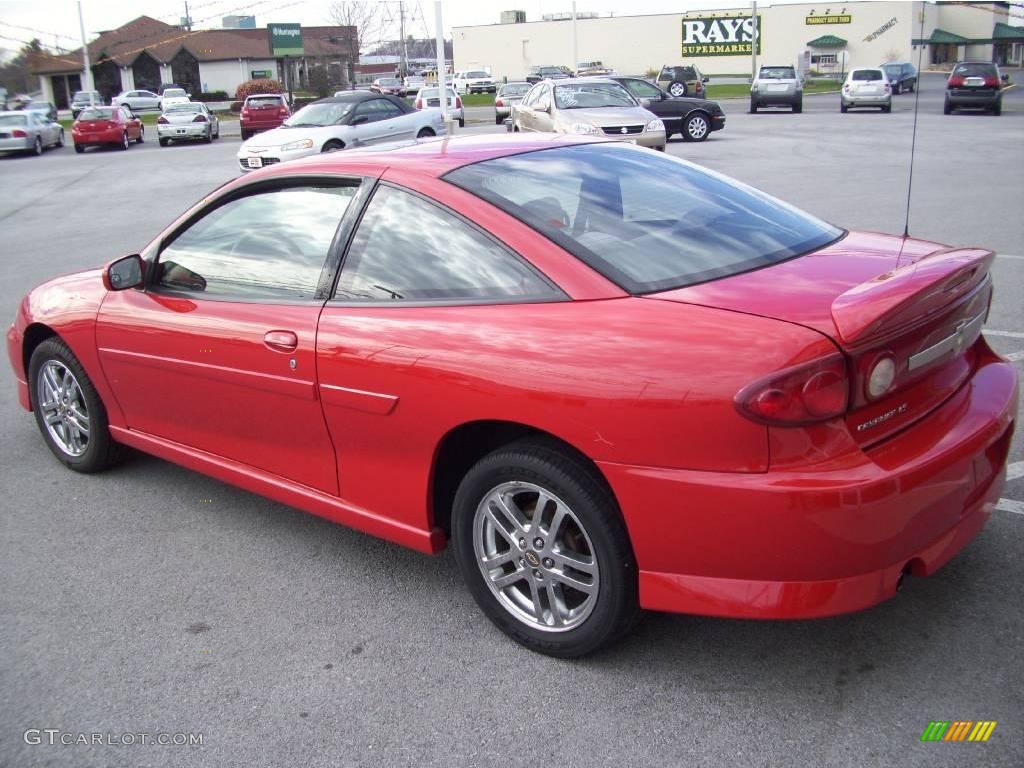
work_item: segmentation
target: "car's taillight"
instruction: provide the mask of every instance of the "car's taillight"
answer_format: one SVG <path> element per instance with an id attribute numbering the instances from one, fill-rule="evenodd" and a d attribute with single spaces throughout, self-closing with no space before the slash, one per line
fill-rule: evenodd
<path id="1" fill-rule="evenodd" d="M 240 113 L 241 118 L 242 117 L 249 117 L 249 110 L 247 107 L 243 107 Z"/>
<path id="2" fill-rule="evenodd" d="M 841 354 L 836 353 L 814 361 L 777 372 L 748 385 L 735 396 L 734 401 L 739 412 L 757 422 L 773 425 L 794 426 L 825 421 L 840 416 L 846 412 L 848 403 L 849 385 L 845 360 Z"/>
<path id="3" fill-rule="evenodd" d="M 849 92 L 850 88 L 850 84 L 849 83 L 845 83 L 847 84 L 844 84 L 843 89 L 844 92 Z"/>
<path id="4" fill-rule="evenodd" d="M 494 103 L 496 107 L 500 107 L 504 106 L 504 101 L 500 98 L 496 98 Z"/>
<path id="5" fill-rule="evenodd" d="M 165 117 L 161 115 L 158 119 L 157 122 L 159 124 L 169 124 L 169 122 L 166 117 Z"/>
<path id="6" fill-rule="evenodd" d="M 203 123 L 207 122 L 207 118 L 202 114 L 197 114 L 194 118 L 192 122 L 196 122 Z"/>
<path id="7" fill-rule="evenodd" d="M 281 107 L 278 112 L 278 116 L 281 117 L 288 117 L 290 113 L 289 112 L 287 108 L 283 107 Z"/>
<path id="8" fill-rule="evenodd" d="M 461 109 L 463 105 L 463 103 L 460 97 L 456 96 L 455 102 L 455 106 L 457 109 Z"/>
<path id="9" fill-rule="evenodd" d="M 887 81 L 883 86 L 885 91 L 889 91 L 891 87 L 889 83 Z"/>
<path id="10" fill-rule="evenodd" d="M 12 131 L 12 137 L 19 138 L 26 138 L 27 134 L 24 130 L 16 129 Z"/>
<path id="11" fill-rule="evenodd" d="M 963 86 L 964 82 L 964 78 L 962 76 L 958 76 L 954 75 L 949 78 L 948 83 L 948 87 L 957 88 Z"/>
<path id="12" fill-rule="evenodd" d="M 423 103 L 421 99 L 417 99 L 415 102 L 415 107 L 418 111 L 423 109 Z"/>
<path id="13" fill-rule="evenodd" d="M 996 77 L 992 76 L 986 76 L 984 81 L 985 87 L 999 87 L 999 81 Z"/>

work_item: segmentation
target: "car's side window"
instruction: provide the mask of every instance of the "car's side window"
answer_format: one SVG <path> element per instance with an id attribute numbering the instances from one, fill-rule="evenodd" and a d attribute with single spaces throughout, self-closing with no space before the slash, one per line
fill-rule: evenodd
<path id="1" fill-rule="evenodd" d="M 343 302 L 364 301 L 433 301 L 473 303 L 495 301 L 541 301 L 564 298 L 561 293 L 529 265 L 484 234 L 446 210 L 410 193 L 388 186 L 380 186 L 368 204 L 345 259 L 334 300 Z"/>
<path id="2" fill-rule="evenodd" d="M 375 122 L 384 118 L 385 116 L 379 104 L 386 103 L 381 99 L 372 99 L 358 104 L 354 113 L 354 117 L 366 117 L 368 122 Z"/>
<path id="3" fill-rule="evenodd" d="M 550 108 L 551 103 L 550 92 L 551 89 L 547 86 L 543 86 L 538 96 L 535 105 L 537 109 L 542 110 Z"/>
<path id="4" fill-rule="evenodd" d="M 156 290 L 183 291 L 206 297 L 232 300 L 297 300 L 314 298 L 330 248 L 341 220 L 358 188 L 354 186 L 304 186 L 285 188 L 251 195 L 233 200 L 216 208 L 182 232 L 159 253 Z"/>
<path id="5" fill-rule="evenodd" d="M 625 84 L 627 88 L 632 94 L 638 98 L 656 99 L 660 98 L 661 92 L 655 87 L 645 81 L 632 79 L 633 80 L 626 80 Z"/>

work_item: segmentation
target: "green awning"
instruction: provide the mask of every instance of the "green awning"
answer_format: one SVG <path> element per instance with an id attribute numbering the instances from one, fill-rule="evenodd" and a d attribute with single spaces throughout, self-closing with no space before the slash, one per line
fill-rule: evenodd
<path id="1" fill-rule="evenodd" d="M 962 45 L 971 43 L 969 39 L 935 27 L 929 38 L 925 40 L 926 43 L 935 44 L 953 44 Z"/>
<path id="2" fill-rule="evenodd" d="M 994 28 L 992 36 L 994 42 L 1024 42 L 1024 27 L 1014 26 L 1000 22 L 996 22 Z"/>
<path id="3" fill-rule="evenodd" d="M 825 35 L 812 40 L 807 43 L 808 47 L 821 48 L 841 48 L 847 46 L 847 40 L 834 35 Z"/>

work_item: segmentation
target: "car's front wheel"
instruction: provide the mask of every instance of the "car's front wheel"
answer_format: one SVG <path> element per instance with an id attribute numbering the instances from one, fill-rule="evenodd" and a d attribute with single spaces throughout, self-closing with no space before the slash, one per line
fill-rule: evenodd
<path id="1" fill-rule="evenodd" d="M 338 140 L 330 140 L 323 145 L 321 152 L 326 153 L 340 150 L 344 148 L 344 144 Z"/>
<path id="2" fill-rule="evenodd" d="M 558 657 L 574 657 L 587 654 L 625 634 L 639 615 L 637 569 L 625 526 L 611 493 L 593 468 L 568 452 L 539 441 L 523 440 L 495 451 L 474 465 L 461 482 L 453 504 L 452 541 L 461 572 L 473 597 L 491 621 L 514 640 L 535 651 Z"/>
<path id="3" fill-rule="evenodd" d="M 37 346 L 30 359 L 29 372 L 30 396 L 38 427 L 48 447 L 61 462 L 73 470 L 85 473 L 98 472 L 110 466 L 121 458 L 124 448 L 112 440 L 109 432 L 106 411 L 92 383 L 76 357 L 63 341 L 55 337 L 44 341 Z"/>
<path id="4" fill-rule="evenodd" d="M 419 130 L 416 136 L 417 139 L 433 137 L 436 135 L 434 131 L 429 128 L 423 128 Z"/>
<path id="5" fill-rule="evenodd" d="M 698 142 L 704 141 L 707 137 L 710 131 L 710 124 L 708 118 L 701 113 L 688 116 L 685 120 L 683 134 L 685 141 Z"/>

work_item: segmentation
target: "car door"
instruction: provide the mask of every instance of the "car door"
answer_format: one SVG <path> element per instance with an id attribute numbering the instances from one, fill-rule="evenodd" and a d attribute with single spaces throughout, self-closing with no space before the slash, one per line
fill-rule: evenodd
<path id="1" fill-rule="evenodd" d="M 346 254 L 336 290 L 322 312 L 317 335 L 318 384 L 326 422 L 337 449 L 340 496 L 351 504 L 421 529 L 429 527 L 423 517 L 431 458 L 442 436 L 452 425 L 446 421 L 446 404 L 454 398 L 471 411 L 473 398 L 489 398 L 479 385 L 475 355 L 483 338 L 497 345 L 540 302 L 565 300 L 564 294 L 517 255 L 460 216 L 413 191 L 385 182 L 377 187 L 363 213 Z M 410 480 L 395 484 L 390 477 L 392 472 Z"/>
<path id="2" fill-rule="evenodd" d="M 137 97 L 132 101 L 138 106 L 134 107 L 139 110 L 154 110 L 158 108 L 159 99 L 158 95 L 149 91 L 142 90 L 137 92 Z"/>
<path id="3" fill-rule="evenodd" d="M 669 134 L 681 131 L 682 116 L 690 109 L 689 102 L 683 99 L 670 98 L 659 88 L 641 79 L 635 78 L 624 78 L 618 81 L 628 90 L 631 95 L 643 104 L 645 98 L 649 103 L 648 110 L 664 121 Z"/>
<path id="4" fill-rule="evenodd" d="M 376 143 L 386 140 L 388 134 L 394 132 L 395 126 L 384 122 L 389 118 L 402 113 L 384 98 L 373 98 L 359 103 L 353 112 L 350 123 L 358 144 L 365 145 Z"/>
<path id="5" fill-rule="evenodd" d="M 553 96 L 553 87 L 548 85 L 544 85 L 539 95 L 536 103 L 532 111 L 533 130 L 540 132 L 550 132 L 554 130 L 554 123 L 553 114 L 555 107 Z"/>
<path id="6" fill-rule="evenodd" d="M 126 417 L 129 428 L 329 493 L 337 493 L 335 460 L 316 389 L 315 335 L 319 314 L 329 291 L 324 282 L 337 231 L 360 191 L 359 179 L 338 182 L 288 180 L 216 200 L 147 251 L 147 287 L 109 293 L 97 318 L 97 346 L 105 374 Z"/>

